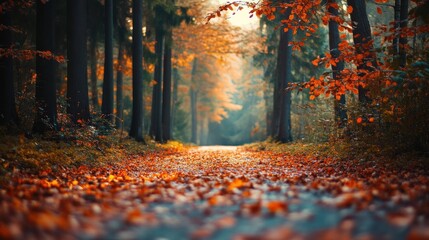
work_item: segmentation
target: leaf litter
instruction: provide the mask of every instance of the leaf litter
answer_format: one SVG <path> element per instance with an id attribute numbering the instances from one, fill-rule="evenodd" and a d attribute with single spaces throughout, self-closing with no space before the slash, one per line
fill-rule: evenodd
<path id="1" fill-rule="evenodd" d="M 429 239 L 429 191 L 428 186 L 429 178 L 426 171 L 417 167 L 400 169 L 375 162 L 341 161 L 328 158 L 290 155 L 268 151 L 251 151 L 235 147 L 202 147 L 173 151 L 156 151 L 130 157 L 110 165 L 94 167 L 84 166 L 56 171 L 44 170 L 37 174 L 17 170 L 12 172 L 8 182 L 0 188 L 0 238 L 6 239 L 232 239 Z"/>

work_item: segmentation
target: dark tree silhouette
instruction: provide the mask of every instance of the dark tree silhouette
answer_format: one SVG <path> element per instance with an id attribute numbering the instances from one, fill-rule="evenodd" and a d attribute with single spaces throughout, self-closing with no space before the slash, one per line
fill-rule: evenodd
<path id="1" fill-rule="evenodd" d="M 105 48 L 104 55 L 105 53 L 104 72 L 103 88 L 102 103 L 102 114 L 104 115 L 105 119 L 112 123 L 113 119 L 113 109 L 114 93 L 113 89 L 114 85 L 113 76 L 113 0 L 105 0 L 105 22 L 104 20 L 105 26 Z"/>
<path id="2" fill-rule="evenodd" d="M 155 68 L 154 79 L 156 83 L 153 87 L 152 101 L 151 118 L 151 123 L 150 134 L 156 141 L 161 142 L 163 141 L 162 136 L 162 90 L 163 68 L 164 45 L 165 37 L 164 23 L 163 21 L 165 18 L 165 12 L 161 6 L 156 6 L 155 10 L 156 14 L 155 18 L 155 41 L 156 39 L 155 47 L 156 59 Z"/>
<path id="3" fill-rule="evenodd" d="M 338 58 L 341 53 L 338 47 L 340 41 L 340 37 L 339 33 L 338 24 L 334 19 L 334 18 L 338 17 L 338 10 L 330 4 L 335 4 L 337 0 L 328 0 L 328 11 L 331 17 L 329 23 L 329 46 L 331 54 L 334 58 Z M 347 112 L 345 108 L 346 106 L 346 98 L 343 94 L 339 100 L 335 99 L 334 105 L 335 117 L 337 123 L 339 127 L 345 127 L 347 122 Z M 333 79 L 340 80 L 340 73 L 344 68 L 344 61 L 339 60 L 336 65 L 331 65 L 333 73 L 332 75 Z"/>
<path id="4" fill-rule="evenodd" d="M 276 80 L 277 92 L 275 101 L 279 101 L 278 102 L 273 112 L 277 112 L 278 116 L 278 126 L 276 134 L 274 136 L 278 141 L 283 142 L 288 142 L 292 141 L 291 126 L 291 92 L 287 89 L 288 85 L 291 81 L 292 75 L 292 61 L 291 63 L 292 55 L 292 47 L 289 43 L 292 39 L 292 31 L 290 30 L 286 32 L 281 27 L 280 32 L 280 38 L 278 50 L 277 65 L 277 76 Z M 290 13 L 292 9 L 288 9 L 284 15 L 285 19 L 289 18 Z"/>
<path id="5" fill-rule="evenodd" d="M 356 50 L 356 54 L 362 54 L 368 51 L 373 52 L 372 41 L 371 30 L 366 9 L 366 5 L 365 0 L 347 0 L 347 4 L 354 9 L 350 15 L 352 23 L 353 31 L 353 39 Z M 359 87 L 358 90 L 359 101 L 364 104 L 369 103 L 370 99 L 367 95 L 367 90 L 362 87 Z M 363 69 L 372 70 L 365 64 L 367 63 L 363 63 L 356 67 L 359 69 Z M 373 61 L 372 59 L 368 61 Z"/>
<path id="6" fill-rule="evenodd" d="M 163 83 L 162 106 L 162 127 L 163 141 L 167 141 L 171 139 L 171 91 L 172 69 L 172 30 L 169 26 L 166 32 L 166 38 L 164 56 L 164 60 Z"/>
<path id="7" fill-rule="evenodd" d="M 143 86 L 143 71 L 142 67 L 143 55 L 143 47 L 142 43 L 143 37 L 142 31 L 143 23 L 143 0 L 132 0 L 133 17 L 133 31 L 132 54 L 133 68 L 132 72 L 133 78 L 132 82 L 133 90 L 133 97 L 132 116 L 131 127 L 129 135 L 138 141 L 144 142 L 143 129 Z"/>
<path id="8" fill-rule="evenodd" d="M 16 125 L 19 123 L 18 118 L 15 101 L 15 93 L 13 79 L 13 62 L 11 57 L 5 56 L 0 56 L 0 74 L 1 78 L 0 85 L 0 125 L 7 125 L 11 124 Z M 12 43 L 12 32 L 8 29 L 0 30 L 0 48 L 10 48 Z M 6 26 L 11 26 L 11 17 L 9 11 L 3 11 L 0 15 L 0 23 Z M 7 2 L 2 0 L 0 3 Z"/>
<path id="9" fill-rule="evenodd" d="M 87 5 L 85 0 L 67 0 L 67 26 L 68 30 L 67 39 L 67 49 L 68 65 L 67 72 L 68 76 L 67 83 L 67 111 L 71 116 L 72 121 L 76 122 L 79 120 L 88 121 L 90 117 L 89 108 L 87 72 L 87 58 L 86 35 Z"/>
<path id="10" fill-rule="evenodd" d="M 36 71 L 37 75 L 36 86 L 36 117 L 33 128 L 33 132 L 42 133 L 49 129 L 58 130 L 57 121 L 56 83 L 55 72 L 56 62 L 52 59 L 48 59 L 38 56 L 36 59 Z M 40 51 L 49 51 L 53 52 L 55 40 L 55 7 L 56 1 L 53 0 L 43 3 L 39 0 L 37 3 L 37 27 L 36 48 Z"/>
<path id="11" fill-rule="evenodd" d="M 401 67 L 405 67 L 406 63 L 406 59 L 407 57 L 406 53 L 407 37 L 405 33 L 404 34 L 406 27 L 407 29 L 408 21 L 408 14 L 409 0 L 401 0 L 400 11 L 400 23 L 401 33 L 399 39 L 399 51 L 400 65 Z"/>

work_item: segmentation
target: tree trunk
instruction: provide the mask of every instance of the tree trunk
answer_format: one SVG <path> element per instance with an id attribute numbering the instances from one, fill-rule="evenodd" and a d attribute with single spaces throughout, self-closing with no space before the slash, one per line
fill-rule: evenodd
<path id="1" fill-rule="evenodd" d="M 393 54 L 397 56 L 399 53 L 399 38 L 400 18 L 401 4 L 401 0 L 395 0 L 394 9 L 394 37 L 392 45 L 393 50 Z"/>
<path id="2" fill-rule="evenodd" d="M 104 75 L 103 84 L 102 107 L 102 113 L 104 117 L 109 123 L 113 122 L 113 110 L 114 94 L 113 87 L 114 89 L 113 72 L 113 0 L 105 0 L 105 35 L 105 50 Z"/>
<path id="3" fill-rule="evenodd" d="M 340 42 L 340 37 L 339 33 L 338 24 L 335 20 L 332 19 L 338 17 L 338 10 L 330 5 L 329 4 L 335 4 L 337 0 L 328 0 L 328 9 L 331 19 L 329 23 L 329 44 L 330 50 L 332 57 L 336 59 L 340 56 L 341 52 L 339 50 L 338 46 Z M 341 95 L 339 100 L 336 99 L 334 94 L 334 105 L 335 119 L 339 127 L 342 128 L 346 126 L 347 121 L 346 102 L 345 95 Z M 333 73 L 333 79 L 337 81 L 341 81 L 340 76 L 341 73 L 344 69 L 344 61 L 340 60 L 335 66 L 331 65 Z"/>
<path id="4" fill-rule="evenodd" d="M 196 72 L 198 63 L 198 59 L 194 58 L 192 70 L 191 82 L 190 95 L 191 115 L 191 142 L 197 144 L 197 92 L 195 88 L 196 76 Z"/>
<path id="5" fill-rule="evenodd" d="M 178 101 L 178 92 L 177 94 L 178 89 L 178 85 L 180 76 L 177 68 L 174 67 L 173 70 L 173 80 L 172 99 L 172 106 L 171 117 L 172 129 L 174 125 L 175 127 L 177 116 L 177 111 L 179 102 Z M 172 135 L 172 139 L 176 137 Z"/>
<path id="6" fill-rule="evenodd" d="M 90 43 L 89 44 L 89 58 L 90 76 L 91 103 L 94 111 L 98 111 L 100 106 L 99 107 L 98 97 L 97 74 L 97 44 L 99 32 L 99 18 L 101 18 L 100 3 L 97 1 L 87 1 L 88 11 L 91 13 L 88 18 Z"/>
<path id="7" fill-rule="evenodd" d="M 132 5 L 133 31 L 132 54 L 133 67 L 132 70 L 133 78 L 132 82 L 133 92 L 133 97 L 132 116 L 131 127 L 129 135 L 138 141 L 144 142 L 143 131 L 143 116 L 144 112 L 143 103 L 143 70 L 142 66 L 143 54 L 143 47 L 142 43 L 143 39 L 142 29 L 143 25 L 143 0 L 133 0 Z"/>
<path id="8" fill-rule="evenodd" d="M 116 120 L 116 128 L 118 129 L 122 129 L 123 125 L 123 77 L 124 61 L 123 56 L 124 58 L 124 50 L 125 38 L 126 30 L 125 26 L 121 25 L 120 27 L 119 25 L 118 36 L 118 54 L 117 58 L 118 64 L 116 83 L 116 110 L 117 108 L 116 115 L 117 115 Z"/>
<path id="9" fill-rule="evenodd" d="M 54 59 L 47 59 L 37 56 L 36 59 L 36 72 L 37 76 L 36 83 L 36 118 L 33 127 L 33 131 L 37 133 L 42 133 L 50 129 L 58 131 L 57 120 L 56 89 L 55 69 L 56 65 Z M 37 24 L 36 49 L 39 51 L 54 51 L 55 33 L 55 23 L 54 19 L 55 15 L 55 0 L 53 0 L 43 3 L 39 0 L 37 3 Z"/>
<path id="10" fill-rule="evenodd" d="M 272 130 L 273 112 L 272 104 L 270 100 L 272 97 L 270 93 L 273 89 L 272 89 L 271 85 L 267 79 L 266 81 L 267 86 L 264 90 L 264 99 L 266 111 L 265 113 L 266 123 L 266 137 L 267 137 L 271 136 Z"/>
<path id="11" fill-rule="evenodd" d="M 68 64 L 67 71 L 68 75 L 67 84 L 67 100 L 68 102 L 67 111 L 70 115 L 73 122 L 77 122 L 79 120 L 88 121 L 90 117 L 89 108 L 87 75 L 87 57 L 86 34 L 87 6 L 85 0 L 67 0 L 67 22 L 68 34 L 67 50 Z"/>
<path id="12" fill-rule="evenodd" d="M 356 50 L 356 54 L 363 54 L 368 51 L 374 53 L 372 43 L 371 31 L 366 10 L 366 5 L 365 0 L 347 0 L 348 5 L 354 9 L 350 15 L 352 23 L 353 31 L 353 39 Z M 367 95 L 367 90 L 359 86 L 359 101 L 364 104 L 370 103 L 370 99 Z M 372 53 L 369 59 L 365 61 L 356 68 L 361 69 L 365 69 L 371 71 L 372 69 L 367 66 L 365 62 L 374 62 L 375 58 Z"/>
<path id="13" fill-rule="evenodd" d="M 399 47 L 399 64 L 402 68 L 406 66 L 406 60 L 407 54 L 406 56 L 407 39 L 406 30 L 408 23 L 408 12 L 409 0 L 401 0 L 400 17 L 400 26 L 401 32 L 400 30 Z"/>
<path id="14" fill-rule="evenodd" d="M 285 88 L 287 88 L 292 79 L 292 73 L 291 75 L 292 67 L 291 61 L 292 59 L 292 46 L 288 44 L 292 39 L 292 31 L 290 30 L 285 33 L 282 27 L 280 30 L 280 38 L 278 51 L 277 66 L 277 80 L 279 105 L 277 111 L 278 109 L 279 118 L 278 129 L 275 138 L 279 141 L 284 143 L 292 141 L 291 126 L 291 92 Z M 287 9 L 287 11 L 285 14 L 286 20 L 289 16 L 292 9 Z"/>
<path id="15" fill-rule="evenodd" d="M 10 125 L 8 124 L 17 125 L 19 124 L 18 118 L 15 100 L 15 94 L 13 76 L 13 61 L 11 57 L 0 56 L 0 75 L 2 79 L 0 81 L 0 125 Z M 0 48 L 10 48 L 12 44 L 12 34 L 10 30 L 6 29 L 1 31 L 0 36 Z M 6 26 L 11 26 L 11 17 L 9 12 L 3 11 L 0 15 L 0 23 Z M 1 4 L 6 1 L 0 1 Z"/>
<path id="16" fill-rule="evenodd" d="M 167 141 L 171 139 L 171 90 L 172 68 L 172 40 L 173 42 L 171 28 L 169 28 L 166 33 L 166 39 L 164 57 L 164 62 L 163 83 L 162 106 L 162 127 L 163 141 Z"/>
<path id="17" fill-rule="evenodd" d="M 98 101 L 98 97 L 97 76 L 97 58 L 96 54 L 97 52 L 97 48 L 96 31 L 91 31 L 91 38 L 89 47 L 90 49 L 90 54 L 89 58 L 90 62 L 90 74 L 91 94 L 91 101 L 94 109 L 99 109 Z"/>
<path id="18" fill-rule="evenodd" d="M 153 87 L 152 103 L 151 116 L 151 126 L 150 133 L 153 138 L 158 142 L 162 142 L 162 99 L 162 92 L 161 90 L 163 74 L 163 63 L 164 41 L 164 31 L 161 26 L 158 25 L 155 31 L 155 36 L 156 40 L 155 49 L 157 59 L 156 60 L 155 68 L 154 79 L 156 83 Z"/>
<path id="19" fill-rule="evenodd" d="M 281 86 L 280 87 L 277 75 L 278 77 L 278 67 L 276 66 L 273 76 L 274 87 L 273 90 L 274 90 L 273 97 L 273 109 L 272 113 L 271 130 L 271 135 L 274 139 L 275 138 L 279 128 L 280 108 L 281 107 L 280 100 L 280 94 L 279 94 Z"/>

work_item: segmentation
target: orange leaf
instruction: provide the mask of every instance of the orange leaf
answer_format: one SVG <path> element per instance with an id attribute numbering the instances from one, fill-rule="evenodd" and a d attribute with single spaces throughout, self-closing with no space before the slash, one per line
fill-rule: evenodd
<path id="1" fill-rule="evenodd" d="M 353 12 L 353 7 L 352 6 L 348 6 L 347 9 L 347 13 L 350 14 Z"/>
<path id="2" fill-rule="evenodd" d="M 381 15 L 382 13 L 383 15 L 382 9 L 379 7 L 377 7 L 377 13 Z"/>
<path id="3" fill-rule="evenodd" d="M 316 99 L 315 98 L 315 95 L 310 95 L 309 99 L 312 100 Z"/>
<path id="4" fill-rule="evenodd" d="M 272 214 L 286 212 L 288 209 L 288 207 L 286 203 L 281 201 L 272 201 L 267 203 L 267 207 L 268 211 Z"/>
<path id="5" fill-rule="evenodd" d="M 317 58 L 318 59 L 314 59 L 312 62 L 312 63 L 314 66 L 318 66 L 320 60 Z"/>
<path id="6" fill-rule="evenodd" d="M 357 125 L 358 124 L 361 124 L 363 120 L 362 117 L 358 117 L 356 120 Z"/>

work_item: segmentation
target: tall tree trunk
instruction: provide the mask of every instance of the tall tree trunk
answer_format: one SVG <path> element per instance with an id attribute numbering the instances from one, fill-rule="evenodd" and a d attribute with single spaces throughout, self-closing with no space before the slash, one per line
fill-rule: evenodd
<path id="1" fill-rule="evenodd" d="M 113 0 L 105 0 L 104 3 L 104 68 L 103 91 L 103 101 L 101 107 L 101 112 L 109 123 L 113 122 Z"/>
<path id="2" fill-rule="evenodd" d="M 151 116 L 151 126 L 150 133 L 152 137 L 154 137 L 155 141 L 162 142 L 162 99 L 162 92 L 161 90 L 163 74 L 163 63 L 164 41 L 164 31 L 161 26 L 157 25 L 155 32 L 155 36 L 156 40 L 155 46 L 156 58 L 157 56 L 155 67 L 154 79 L 156 83 L 153 87 L 152 103 Z"/>
<path id="3" fill-rule="evenodd" d="M 399 47 L 399 59 L 400 59 L 399 63 L 401 67 L 405 67 L 406 65 L 406 60 L 407 56 L 406 54 L 407 40 L 407 36 L 405 31 L 407 27 L 408 23 L 408 14 L 409 0 L 401 0 L 400 17 L 400 26 L 401 32 L 400 30 Z"/>
<path id="4" fill-rule="evenodd" d="M 292 39 L 292 31 L 290 30 L 285 33 L 282 27 L 280 30 L 280 38 L 278 51 L 277 66 L 277 80 L 279 104 L 278 110 L 279 118 L 278 129 L 275 138 L 279 141 L 284 143 L 292 141 L 291 126 L 291 92 L 285 88 L 287 88 L 292 79 L 292 66 L 291 62 L 292 58 L 292 47 L 289 43 Z M 285 16 L 286 19 L 290 16 L 291 9 L 287 9 Z"/>
<path id="5" fill-rule="evenodd" d="M 105 50 L 104 55 L 105 53 L 104 72 L 103 86 L 102 105 L 102 113 L 108 122 L 113 122 L 113 112 L 114 92 L 113 87 L 114 89 L 113 72 L 113 0 L 105 0 Z"/>
<path id="6" fill-rule="evenodd" d="M 68 75 L 67 84 L 67 98 L 68 102 L 67 111 L 71 116 L 72 121 L 76 122 L 79 120 L 88 121 L 90 117 L 89 108 L 87 72 L 87 54 L 86 35 L 87 5 L 85 0 L 67 0 L 67 26 L 68 30 L 67 39 L 68 39 L 67 46 L 68 67 L 67 70 Z"/>
<path id="7" fill-rule="evenodd" d="M 340 37 L 339 33 L 338 24 L 335 20 L 338 16 L 338 10 L 331 5 L 336 4 L 336 0 L 328 0 L 328 11 L 330 15 L 329 28 L 329 45 L 331 54 L 334 59 L 338 58 L 341 53 L 338 47 L 340 41 Z M 338 101 L 335 97 L 334 103 L 334 107 L 335 117 L 338 127 L 342 128 L 346 126 L 347 121 L 346 102 L 345 95 L 341 95 L 340 99 Z M 340 59 L 335 66 L 331 65 L 333 73 L 333 79 L 337 81 L 341 81 L 340 76 L 341 73 L 344 69 L 344 61 Z"/>
<path id="8" fill-rule="evenodd" d="M 133 90 L 133 97 L 132 116 L 131 127 L 129 135 L 138 141 L 144 142 L 143 129 L 143 116 L 144 112 L 143 103 L 143 70 L 142 66 L 143 56 L 143 47 L 142 43 L 143 39 L 143 35 L 141 30 L 143 27 L 143 0 L 133 0 L 132 3 L 133 33 L 132 52 L 133 52 L 132 56 L 133 66 L 132 72 L 133 76 L 132 84 Z"/>
<path id="9" fill-rule="evenodd" d="M 395 0 L 394 9 L 394 37 L 392 45 L 394 55 L 398 55 L 399 53 L 399 38 L 400 18 L 401 4 L 401 0 Z"/>
<path id="10" fill-rule="evenodd" d="M 118 57 L 117 55 L 118 66 L 116 80 L 116 114 L 117 114 L 116 121 L 116 128 L 118 129 L 122 129 L 123 125 L 123 77 L 124 61 L 123 56 L 124 58 L 124 50 L 125 38 L 126 30 L 125 26 L 121 25 L 120 27 L 119 25 L 118 36 Z"/>
<path id="11" fill-rule="evenodd" d="M 89 48 L 90 48 L 90 54 L 89 58 L 90 64 L 90 75 L 91 95 L 91 102 L 93 106 L 94 109 L 99 109 L 98 98 L 97 74 L 97 42 L 96 38 L 97 32 L 95 31 L 91 31 L 91 36 Z"/>
<path id="12" fill-rule="evenodd" d="M 172 105 L 171 118 L 172 128 L 174 129 L 173 125 L 174 126 L 175 126 L 177 117 L 177 111 L 179 102 L 178 101 L 178 92 L 177 94 L 178 89 L 178 85 L 180 76 L 177 68 L 175 66 L 173 69 L 173 80 L 172 99 Z M 176 136 L 172 135 L 172 139 L 173 138 Z"/>
<path id="13" fill-rule="evenodd" d="M 56 131 L 58 130 L 57 121 L 56 90 L 55 68 L 56 66 L 54 59 L 47 59 L 37 56 L 36 59 L 36 72 L 37 76 L 36 83 L 36 118 L 33 127 L 33 132 L 41 133 L 51 129 Z M 37 2 L 37 24 L 36 49 L 39 51 L 54 51 L 55 33 L 54 17 L 55 15 L 55 0 L 53 0 L 43 3 L 39 0 Z"/>
<path id="14" fill-rule="evenodd" d="M 372 44 L 372 40 L 371 31 L 366 10 L 366 5 L 365 0 L 347 0 L 348 5 L 354 9 L 350 15 L 352 23 L 353 31 L 353 39 L 356 50 L 356 54 L 364 54 L 368 52 L 374 53 Z M 358 92 L 359 97 L 359 101 L 364 104 L 368 104 L 370 102 L 370 98 L 367 95 L 368 90 L 361 87 L 359 87 Z M 372 54 L 369 59 L 365 61 L 356 68 L 361 69 L 365 69 L 371 71 L 372 69 L 366 65 L 366 62 L 374 62 L 376 57 Z M 372 65 L 375 66 L 375 64 Z"/>
<path id="15" fill-rule="evenodd" d="M 172 68 L 172 40 L 173 42 L 172 35 L 172 30 L 170 26 L 166 32 L 166 39 L 164 55 L 163 89 L 162 100 L 162 127 L 163 141 L 167 141 L 171 139 L 171 90 Z"/>
<path id="16" fill-rule="evenodd" d="M 198 58 L 194 58 L 192 70 L 191 82 L 190 93 L 191 116 L 191 142 L 197 144 L 197 92 L 195 84 L 196 80 L 196 74 L 198 62 Z"/>
<path id="17" fill-rule="evenodd" d="M 265 115 L 266 125 L 266 137 L 271 136 L 272 130 L 273 112 L 272 99 L 272 95 L 270 94 L 273 90 L 268 80 L 266 80 L 266 87 L 264 90 L 264 99 L 266 111 Z"/>
<path id="18" fill-rule="evenodd" d="M 2 79 L 0 81 L 0 125 L 10 125 L 8 124 L 17 125 L 19 124 L 15 100 L 15 95 L 13 73 L 13 61 L 11 57 L 0 56 L 0 75 Z M 6 49 L 11 47 L 12 43 L 12 35 L 11 30 L 5 29 L 0 32 L 0 48 Z M 0 15 L 0 23 L 6 26 L 11 26 L 11 17 L 9 12 L 3 11 Z M 5 0 L 1 0 L 0 3 L 6 2 Z"/>
<path id="19" fill-rule="evenodd" d="M 99 19 L 102 17 L 101 12 L 101 4 L 97 1 L 90 0 L 92 1 L 87 1 L 88 12 L 91 13 L 88 17 L 88 21 L 89 41 L 90 41 L 89 46 L 89 60 L 90 74 L 89 78 L 90 82 L 91 97 L 90 101 L 94 110 L 97 111 L 99 110 L 98 94 L 97 77 L 97 43 L 100 30 L 99 29 Z"/>
<path id="20" fill-rule="evenodd" d="M 274 84 L 273 83 L 274 86 L 273 91 L 274 89 L 273 96 L 273 107 L 271 125 L 271 135 L 274 139 L 279 130 L 280 116 L 280 109 L 281 105 L 280 100 L 281 102 L 280 93 L 279 95 L 281 86 L 280 87 L 277 75 L 278 77 L 278 67 L 276 66 L 274 73 L 272 76 Z"/>

